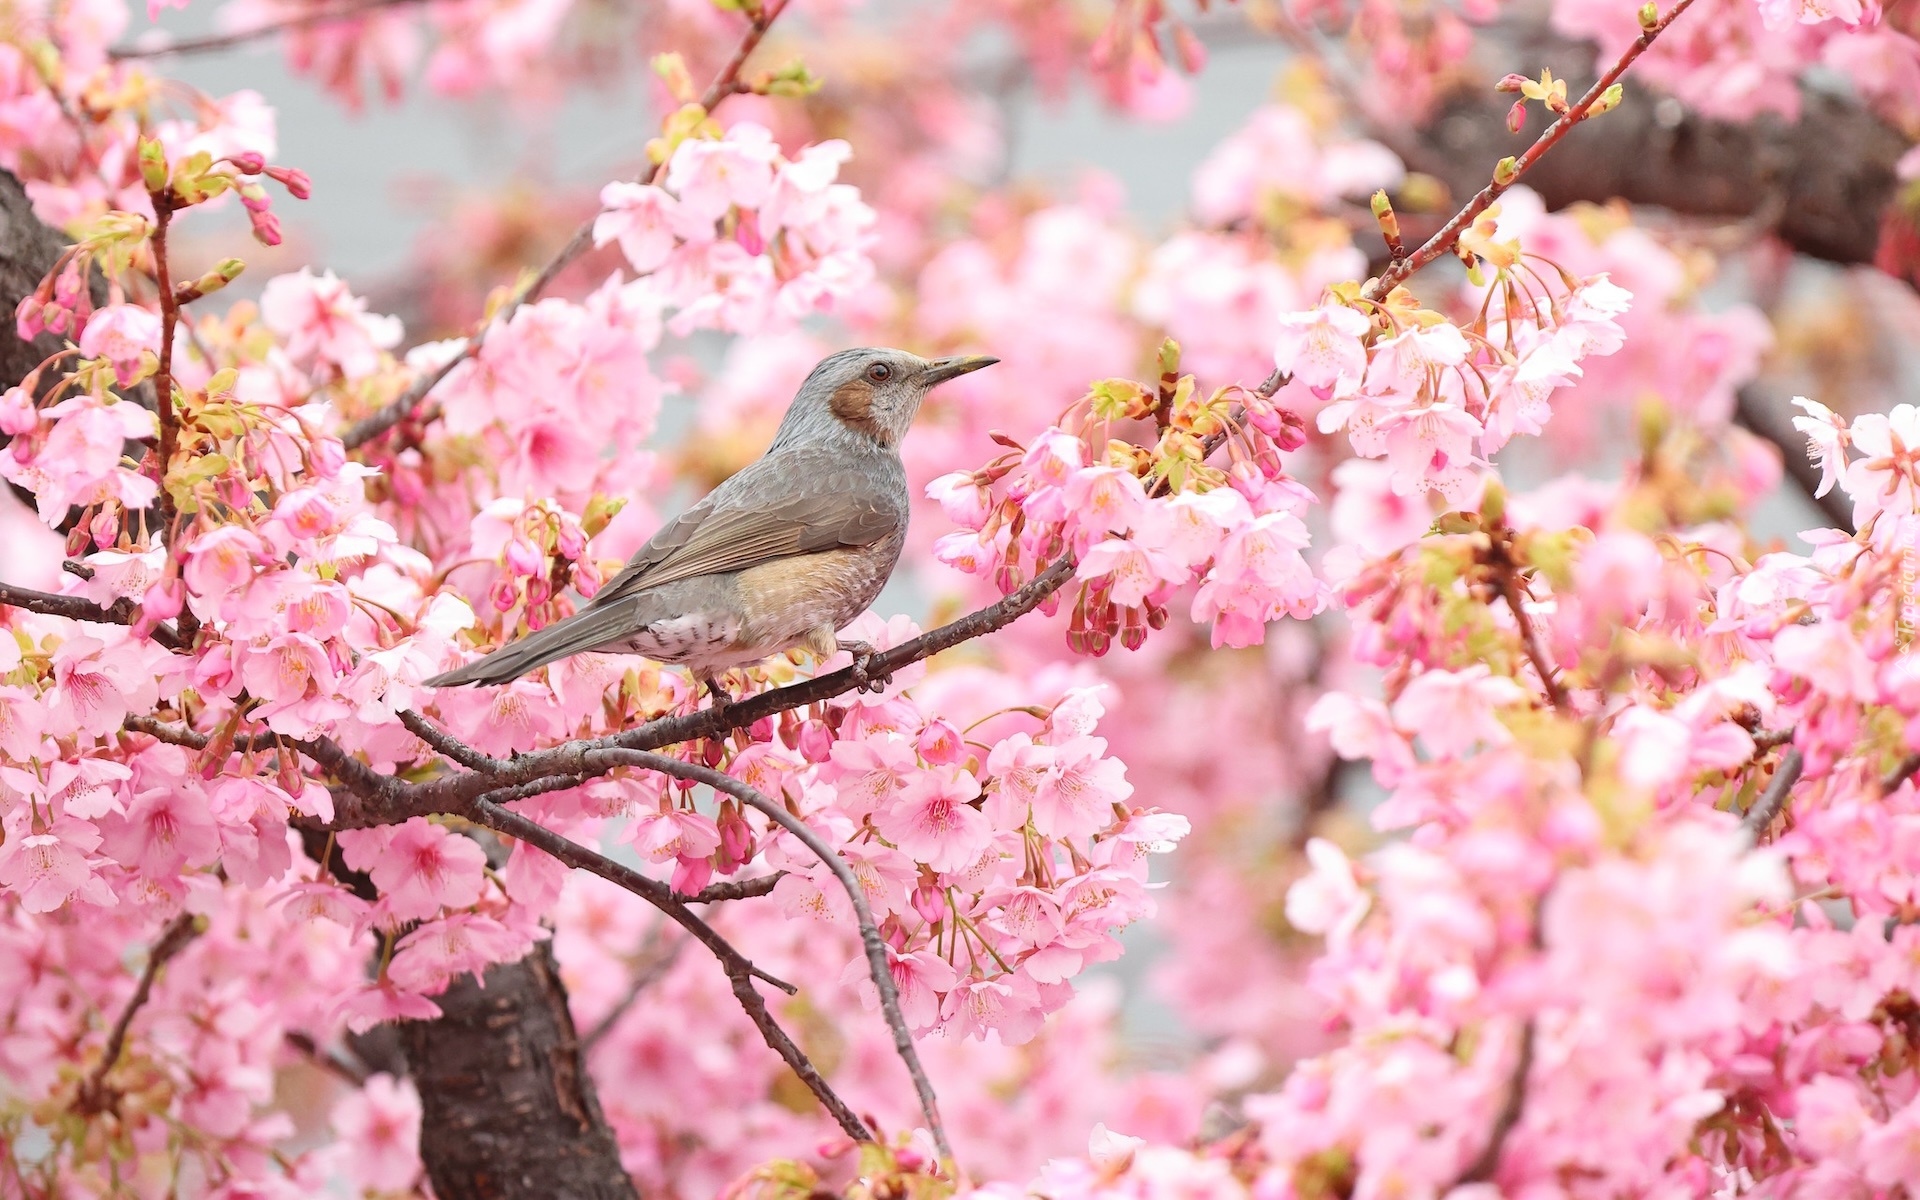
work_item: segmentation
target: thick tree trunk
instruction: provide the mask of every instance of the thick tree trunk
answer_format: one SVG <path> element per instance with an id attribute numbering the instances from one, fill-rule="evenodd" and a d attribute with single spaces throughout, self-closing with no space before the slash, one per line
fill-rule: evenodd
<path id="1" fill-rule="evenodd" d="M 424 1106 L 420 1154 L 439 1200 L 626 1200 L 637 1197 L 584 1066 L 579 1041 L 549 942 L 543 940 L 524 959 L 488 969 L 483 989 L 468 975 L 436 998 L 443 1014 L 437 1020 L 378 1027 L 350 1043 L 357 1056 L 374 1069 L 405 1069 L 413 1079 Z M 328 868 L 365 900 L 378 898 L 370 879 L 347 866 L 337 844 Z M 309 856 L 318 857 L 327 845 L 326 835 L 303 829 L 301 838 Z"/>
<path id="2" fill-rule="evenodd" d="M 436 1194 L 445 1200 L 632 1200 L 638 1193 L 620 1163 L 617 1148 L 581 1059 L 579 1043 L 549 941 L 541 941 L 525 959 L 488 970 L 483 989 L 469 976 L 457 981 L 438 1000 L 444 1014 L 440 1019 L 401 1026 L 407 1057 L 424 1105 L 421 1151 Z"/>

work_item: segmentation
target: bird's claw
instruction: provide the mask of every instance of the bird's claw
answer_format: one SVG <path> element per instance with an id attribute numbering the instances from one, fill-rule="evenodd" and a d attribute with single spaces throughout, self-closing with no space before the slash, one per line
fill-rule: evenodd
<path id="1" fill-rule="evenodd" d="M 729 693 L 720 685 L 715 677 L 710 676 L 700 679 L 710 695 L 710 707 L 715 711 L 720 711 L 732 705 L 733 699 Z"/>
<path id="2" fill-rule="evenodd" d="M 851 670 L 859 692 L 880 693 L 892 681 L 892 673 L 887 672 L 876 675 L 870 672 L 871 664 L 878 653 L 872 645 L 861 641 L 842 641 L 837 644 L 838 649 L 848 652 L 852 656 Z"/>

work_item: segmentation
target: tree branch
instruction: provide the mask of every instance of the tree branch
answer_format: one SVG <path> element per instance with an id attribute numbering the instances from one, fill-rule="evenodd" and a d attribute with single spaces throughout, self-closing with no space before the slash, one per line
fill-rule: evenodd
<path id="1" fill-rule="evenodd" d="M 1800 253 L 1845 265 L 1874 262 L 1881 214 L 1897 193 L 1895 167 L 1909 140 L 1854 99 L 1805 86 L 1799 92 L 1801 114 L 1794 122 L 1767 113 L 1739 123 L 1708 119 L 1649 89 L 1633 88 L 1619 107 L 1577 133 L 1578 153 L 1559 154 L 1533 168 L 1526 181 L 1553 210 L 1581 201 L 1620 199 L 1691 216 L 1728 219 L 1766 218 L 1766 230 Z M 1484 182 L 1482 163 L 1508 153 L 1515 140 L 1504 124 L 1510 97 L 1497 95 L 1477 77 L 1409 138 L 1403 126 L 1379 132 L 1414 168 L 1443 180 L 1456 195 L 1469 194 Z M 1512 23 L 1487 40 L 1506 61 L 1545 65 L 1577 84 L 1593 78 L 1591 46 L 1557 37 L 1543 24 Z"/>
<path id="2" fill-rule="evenodd" d="M 663 950 L 656 949 L 645 965 L 636 972 L 628 991 L 581 1040 L 582 1054 L 589 1053 L 607 1036 L 647 989 L 664 977 L 676 962 L 687 942 L 683 939 L 674 942 Z M 656 926 L 647 940 L 647 947 L 658 942 L 661 927 Z"/>
<path id="3" fill-rule="evenodd" d="M 149 950 L 147 962 L 135 989 L 110 1031 L 100 1060 L 79 1086 L 73 1106 L 74 1111 L 82 1116 L 92 1116 L 113 1108 L 117 1101 L 117 1094 L 106 1085 L 106 1079 L 120 1059 L 133 1018 L 147 1002 L 158 973 L 165 964 L 184 949 L 200 931 L 193 915 L 183 911 L 167 924 Z"/>
<path id="4" fill-rule="evenodd" d="M 131 599 L 123 597 L 110 606 L 104 607 L 83 597 L 56 595 L 0 582 L 0 606 L 9 606 L 46 615 L 102 624 L 131 625 L 138 619 L 138 609 Z M 159 624 L 149 634 L 151 639 L 167 649 L 177 651 L 187 649 L 188 644 L 171 625 Z"/>
<path id="5" fill-rule="evenodd" d="M 1480 1152 L 1455 1181 L 1453 1187 L 1491 1181 L 1498 1168 L 1505 1142 L 1523 1115 L 1529 1076 L 1533 1062 L 1536 1036 L 1534 1022 L 1530 1019 L 1523 1024 L 1518 1055 L 1506 1091 L 1506 1096 L 1485 1144 Z"/>
<path id="6" fill-rule="evenodd" d="M 1503 194 L 1528 174 L 1532 167 L 1580 123 L 1584 122 L 1603 95 L 1675 20 L 1691 6 L 1693 0 L 1679 0 L 1652 28 L 1646 29 L 1599 78 L 1588 91 L 1542 133 L 1513 163 L 1505 177 L 1491 180 L 1437 232 L 1415 251 L 1392 262 L 1362 294 L 1377 304 L 1413 274 L 1452 250 L 1463 232 Z"/>
<path id="7" fill-rule="evenodd" d="M 1789 748 L 1782 757 L 1767 787 L 1740 820 L 1742 828 L 1756 841 L 1772 824 L 1784 807 L 1792 788 L 1801 776 L 1804 765 L 1803 756 L 1797 748 Z"/>
<path id="8" fill-rule="evenodd" d="M 849 1136 L 861 1141 L 872 1141 L 874 1136 L 818 1072 L 816 1067 L 776 1022 L 752 981 L 756 978 L 767 979 L 791 994 L 797 990 L 761 971 L 674 897 L 667 886 L 574 842 L 517 813 L 497 806 L 490 798 L 481 798 L 471 806 L 475 819 L 501 833 L 525 841 L 571 867 L 592 872 L 644 898 L 666 913 L 717 956 L 730 979 L 733 993 L 768 1045 L 780 1055 Z"/>
<path id="9" fill-rule="evenodd" d="M 341 437 L 345 449 L 353 450 L 375 439 L 412 414 L 455 367 L 477 355 L 491 331 L 501 327 L 519 308 L 539 297 L 557 276 L 591 247 L 596 214 L 578 227 L 562 248 L 520 289 L 474 332 L 449 361 L 415 381 L 398 399 L 348 428 Z M 763 7 L 753 11 L 748 28 L 735 50 L 701 97 L 701 106 L 709 112 L 736 90 L 740 70 L 791 0 L 772 0 Z M 651 183 L 664 164 L 652 164 L 639 180 L 641 184 Z"/>
<path id="10" fill-rule="evenodd" d="M 109 50 L 108 57 L 117 62 L 221 50 L 282 33 L 353 20 L 379 9 L 400 7 L 426 2 L 426 0 L 356 0 L 339 6 L 319 8 L 274 22 L 221 34 L 209 35 L 145 47 L 120 47 Z"/>
<path id="11" fill-rule="evenodd" d="M 619 761 L 683 779 L 692 780 L 728 794 L 755 809 L 800 840 L 836 876 L 854 907 L 870 972 L 898 1054 L 911 1077 L 931 1134 L 943 1158 L 950 1162 L 954 1159 L 939 1115 L 936 1095 L 919 1059 L 910 1028 L 904 1018 L 883 942 L 864 890 L 843 857 L 803 821 L 769 797 L 741 781 L 715 769 L 666 756 L 639 751 L 607 751 L 608 757 L 619 754 Z"/>

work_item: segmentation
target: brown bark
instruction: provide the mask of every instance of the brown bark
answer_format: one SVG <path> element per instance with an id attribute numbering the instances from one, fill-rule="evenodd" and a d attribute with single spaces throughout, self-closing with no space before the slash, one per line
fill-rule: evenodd
<path id="1" fill-rule="evenodd" d="M 490 968 L 483 989 L 469 976 L 458 980 L 438 1000 L 444 1015 L 435 1021 L 407 1023 L 401 1028 L 406 1051 L 424 1106 L 421 1149 L 436 1196 L 449 1200 L 632 1200 L 638 1192 L 620 1165 L 617 1149 L 581 1060 L 579 1043 L 549 941 L 541 941 L 523 961 Z"/>
<path id="2" fill-rule="evenodd" d="M 1874 261 L 1881 214 L 1896 192 L 1894 165 L 1909 143 L 1855 100 L 1802 88 L 1802 118 L 1793 124 L 1769 115 L 1741 125 L 1704 118 L 1629 77 L 1621 107 L 1583 124 L 1528 174 L 1525 184 L 1540 193 L 1550 208 L 1617 197 L 1689 216 L 1752 220 L 1799 252 L 1835 263 L 1860 264 Z M 1454 96 L 1435 118 L 1397 146 L 1417 169 L 1444 180 L 1458 200 L 1484 186 L 1496 161 L 1529 145 L 1544 123 L 1539 104 L 1530 105 L 1529 124 L 1518 134 L 1508 133 L 1504 118 L 1515 97 L 1495 93 L 1483 78 Z M 1536 73 L 1542 65 L 1567 78 L 1574 96 L 1594 77 L 1592 48 L 1534 28 L 1511 31 L 1496 41 L 1502 69 Z"/>

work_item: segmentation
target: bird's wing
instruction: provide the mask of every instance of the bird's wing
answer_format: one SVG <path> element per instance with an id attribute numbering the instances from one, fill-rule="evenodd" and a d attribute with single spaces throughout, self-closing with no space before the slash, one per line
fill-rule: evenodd
<path id="1" fill-rule="evenodd" d="M 724 486 L 661 529 L 592 600 L 595 608 L 644 590 L 702 575 L 733 573 L 774 560 L 826 550 L 870 546 L 899 531 L 905 515 L 898 482 L 877 478 L 874 471 L 849 467 L 840 456 L 814 452 L 763 459 L 747 469 L 756 473 L 739 486 Z"/>

